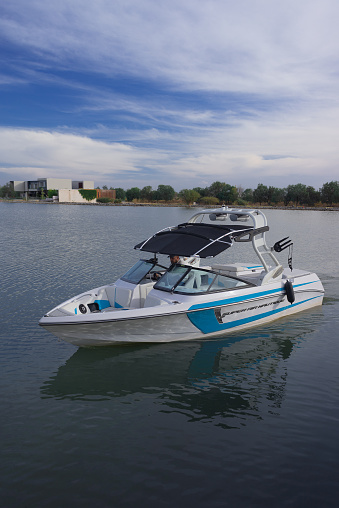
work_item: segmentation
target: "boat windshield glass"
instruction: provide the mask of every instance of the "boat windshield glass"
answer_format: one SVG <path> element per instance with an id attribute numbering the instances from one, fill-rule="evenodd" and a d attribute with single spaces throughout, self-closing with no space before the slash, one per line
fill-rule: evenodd
<path id="1" fill-rule="evenodd" d="M 146 260 L 139 260 L 136 264 L 125 273 L 121 278 L 123 280 L 135 284 L 139 284 L 150 272 L 149 278 L 151 279 L 153 273 L 163 273 L 166 268 L 158 264 L 152 260 L 144 261 Z"/>
<path id="2" fill-rule="evenodd" d="M 250 285 L 247 282 L 220 274 L 207 270 L 200 269 L 179 265 L 173 265 L 162 277 L 153 288 L 176 293 L 186 293 L 193 294 L 211 292 L 230 290 Z"/>

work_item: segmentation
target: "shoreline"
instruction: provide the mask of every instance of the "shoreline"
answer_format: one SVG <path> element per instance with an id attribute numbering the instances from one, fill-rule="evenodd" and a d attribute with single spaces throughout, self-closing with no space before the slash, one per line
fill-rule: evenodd
<path id="1" fill-rule="evenodd" d="M 130 202 L 120 203 L 89 203 L 64 202 L 60 203 L 57 201 L 26 200 L 20 199 L 6 199 L 0 198 L 0 203 L 20 203 L 44 205 L 88 206 L 92 206 L 125 207 L 164 207 L 195 208 L 210 208 L 212 209 L 218 207 L 215 205 L 188 205 L 176 203 L 134 203 Z M 309 211 L 339 211 L 339 206 L 321 206 L 317 207 L 305 206 L 284 206 L 262 205 L 256 204 L 252 206 L 248 205 L 243 206 L 239 205 L 234 205 L 236 207 L 243 209 L 269 209 L 286 210 Z M 232 207 L 233 205 L 228 205 Z"/>

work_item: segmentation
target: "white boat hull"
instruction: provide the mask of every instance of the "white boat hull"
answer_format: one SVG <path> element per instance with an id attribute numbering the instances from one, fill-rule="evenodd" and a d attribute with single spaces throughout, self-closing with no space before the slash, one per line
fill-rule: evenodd
<path id="1" fill-rule="evenodd" d="M 212 338 L 260 325 L 321 305 L 323 298 L 323 286 L 315 274 L 308 274 L 295 280 L 295 300 L 292 304 L 288 302 L 286 293 L 280 283 L 270 284 L 263 287 L 252 288 L 251 291 L 232 291 L 227 294 L 220 294 L 200 303 L 194 304 L 194 297 L 185 297 L 183 302 L 140 309 L 121 310 L 80 316 L 60 317 L 45 317 L 40 320 L 40 325 L 59 338 L 76 346 L 84 347 L 142 343 L 159 343 Z"/>

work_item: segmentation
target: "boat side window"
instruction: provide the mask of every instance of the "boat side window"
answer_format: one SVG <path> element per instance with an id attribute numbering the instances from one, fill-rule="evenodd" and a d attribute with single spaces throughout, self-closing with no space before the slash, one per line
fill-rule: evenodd
<path id="1" fill-rule="evenodd" d="M 166 268 L 151 261 L 139 260 L 136 264 L 125 273 L 121 278 L 123 280 L 130 283 L 134 284 L 138 284 L 146 277 L 149 272 L 161 272 Z"/>
<path id="2" fill-rule="evenodd" d="M 175 288 L 173 292 L 184 293 L 188 293 L 192 294 L 222 291 L 243 287 L 248 285 L 246 282 L 226 276 L 203 270 L 192 268 L 179 283 Z"/>
<path id="3" fill-rule="evenodd" d="M 179 283 L 174 290 L 174 292 L 183 293 L 195 294 L 196 293 L 202 293 L 206 292 L 213 281 L 216 274 L 202 270 L 192 268 Z"/>
<path id="4" fill-rule="evenodd" d="M 219 274 L 214 279 L 210 286 L 209 285 L 208 291 L 211 292 L 230 289 L 243 287 L 248 285 L 249 284 L 243 281 Z"/>
<path id="5" fill-rule="evenodd" d="M 179 265 L 173 265 L 162 277 L 156 284 L 154 287 L 161 290 L 177 293 L 194 294 L 229 290 L 246 286 L 249 286 L 246 282 L 230 277 L 206 270 Z"/>

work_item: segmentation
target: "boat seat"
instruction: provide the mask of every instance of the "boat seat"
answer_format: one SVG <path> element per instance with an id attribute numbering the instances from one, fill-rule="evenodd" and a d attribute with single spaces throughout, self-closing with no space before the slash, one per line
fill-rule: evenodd
<path id="1" fill-rule="evenodd" d="M 179 291 L 191 292 L 193 293 L 200 290 L 201 286 L 201 275 L 196 272 L 192 273 L 190 273 L 187 278 L 187 280 L 182 281 L 177 287 Z"/>
<path id="2" fill-rule="evenodd" d="M 153 281 L 152 283 L 144 284 L 140 284 L 139 288 L 140 300 L 140 308 L 144 307 L 145 302 L 149 292 L 151 291 L 154 285 Z"/>
<path id="3" fill-rule="evenodd" d="M 195 272 L 194 274 L 189 274 L 188 279 L 184 284 L 184 287 L 188 289 L 199 289 L 201 285 L 201 276 Z"/>
<path id="4" fill-rule="evenodd" d="M 111 307 L 118 308 L 128 308 L 130 304 L 132 295 L 132 291 L 130 289 L 122 287 L 118 287 L 113 285 L 111 286 L 107 286 L 106 289 L 107 296 Z"/>

